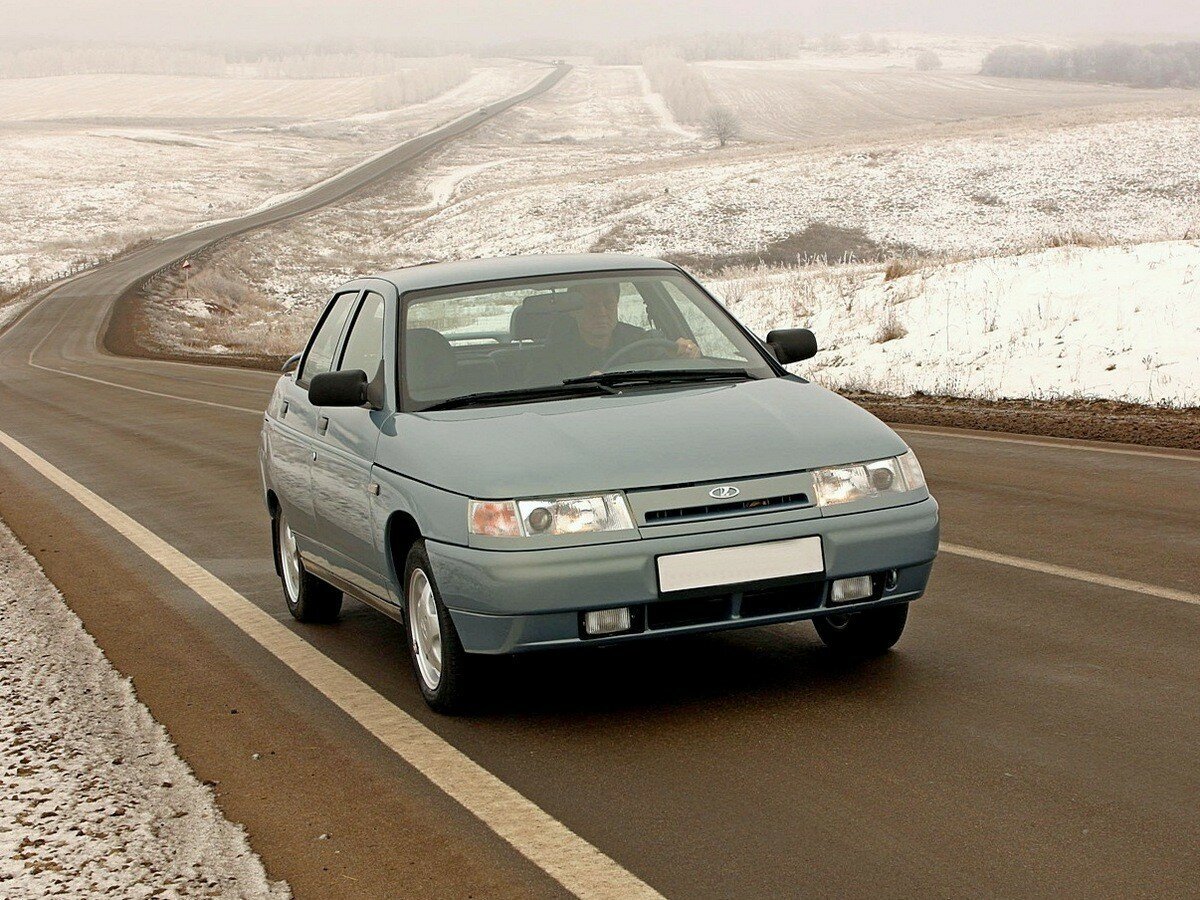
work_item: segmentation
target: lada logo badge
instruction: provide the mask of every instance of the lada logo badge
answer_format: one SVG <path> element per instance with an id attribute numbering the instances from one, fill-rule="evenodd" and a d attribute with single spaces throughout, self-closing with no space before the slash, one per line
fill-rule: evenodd
<path id="1" fill-rule="evenodd" d="M 731 499 L 739 495 L 740 491 L 736 486 L 721 486 L 711 489 L 709 492 L 710 497 L 717 499 Z"/>

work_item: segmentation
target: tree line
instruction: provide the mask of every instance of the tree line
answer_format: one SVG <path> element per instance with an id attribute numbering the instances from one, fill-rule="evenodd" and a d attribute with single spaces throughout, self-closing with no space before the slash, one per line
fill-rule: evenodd
<path id="1" fill-rule="evenodd" d="M 985 57 L 981 71 L 984 75 L 1023 78 L 1036 78 L 1125 84 L 1138 87 L 1200 87 L 1200 42 L 1137 44 L 1121 42 L 1107 42 L 1102 44 L 1067 48 L 1050 48 L 1027 45 L 1009 45 L 996 48 Z"/>
<path id="2" fill-rule="evenodd" d="M 334 45 L 281 47 L 231 47 L 224 49 L 213 46 L 178 47 L 162 46 L 78 44 L 58 44 L 0 49 L 0 78 L 26 78 L 86 74 L 137 74 L 295 78 L 355 77 L 389 75 L 432 65 L 439 73 L 433 80 L 440 80 L 446 68 L 445 59 L 463 59 L 460 55 L 432 44 L 418 52 L 402 49 L 372 48 L 348 49 Z"/>

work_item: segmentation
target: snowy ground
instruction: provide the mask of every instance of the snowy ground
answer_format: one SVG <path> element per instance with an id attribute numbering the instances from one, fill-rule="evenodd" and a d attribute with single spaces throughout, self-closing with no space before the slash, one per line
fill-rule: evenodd
<path id="1" fill-rule="evenodd" d="M 1113 85 L 991 78 L 978 75 L 983 53 L 947 53 L 943 68 L 919 73 L 912 64 L 916 51 L 898 38 L 890 53 L 844 56 L 806 55 L 797 59 L 716 61 L 697 64 L 715 101 L 732 110 L 740 119 L 746 140 L 799 142 L 835 138 L 849 133 L 882 135 L 915 129 L 933 123 L 951 123 L 988 117 L 1022 116 L 1046 111 L 1117 104 L 1138 104 L 1146 102 L 1147 91 Z M 1166 93 L 1185 101 L 1187 92 L 1179 91 Z"/>
<path id="2" fill-rule="evenodd" d="M 76 262 L 100 258 L 144 237 L 171 233 L 198 222 L 230 216 L 317 181 L 399 141 L 527 86 L 546 70 L 519 61 L 483 60 L 468 80 L 433 100 L 383 112 L 366 112 L 371 78 L 286 80 L 102 75 L 0 80 L 0 154 L 5 172 L 0 187 L 0 288 L 6 290 L 56 275 Z"/>
<path id="3" fill-rule="evenodd" d="M 77 897 L 287 897 L 287 884 L 269 882 L 259 859 L 249 848 L 243 830 L 224 819 L 212 796 L 176 754 L 167 735 L 136 698 L 129 682 L 116 672 L 30 556 L 0 522 L 0 895 L 6 898 Z"/>
<path id="4" fill-rule="evenodd" d="M 639 67 L 580 66 L 555 90 L 434 155 L 422 170 L 374 194 L 247 238 L 217 255 L 194 303 L 185 307 L 170 284 L 160 284 L 155 330 L 165 346 L 285 355 L 302 345 L 317 310 L 337 284 L 357 275 L 427 260 L 537 252 L 621 250 L 694 259 L 713 268 L 738 263 L 737 257 L 765 253 L 792 270 L 754 276 L 768 302 L 743 284 L 727 288 L 749 304 L 737 310 L 761 330 L 796 322 L 796 310 L 772 285 L 810 293 L 809 311 L 827 349 L 817 359 L 818 377 L 835 386 L 1003 397 L 1086 395 L 1149 402 L 1196 403 L 1200 382 L 1179 336 L 1196 337 L 1191 244 L 1170 242 L 1200 236 L 1200 97 L 1182 103 L 1176 93 L 1146 92 L 1139 103 L 929 126 L 917 134 L 906 126 L 890 138 L 845 135 L 826 143 L 749 145 L 716 152 L 675 123 L 646 85 Z M 918 274 L 882 284 L 881 265 L 840 264 L 839 240 L 860 255 L 924 259 Z M 904 338 L 876 342 L 880 316 L 908 332 Z M 806 252 L 825 252 L 831 264 L 794 269 Z M 809 251 L 808 234 L 832 235 L 832 250 Z M 1092 246 L 1029 254 L 1065 242 Z M 905 301 L 883 310 L 882 303 L 899 296 Z"/>
<path id="5" fill-rule="evenodd" d="M 919 253 L 983 254 L 1026 247 L 1069 232 L 1088 232 L 1123 241 L 1182 236 L 1200 229 L 1200 115 L 1193 114 L 1012 132 L 1000 128 L 987 134 L 804 151 L 749 154 L 690 153 L 652 164 L 633 165 L 627 159 L 601 169 L 541 170 L 540 177 L 517 176 L 521 168 L 498 166 L 476 183 L 476 189 L 404 234 L 391 250 L 418 258 L 518 253 L 541 249 L 586 250 L 597 246 L 641 252 L 716 256 L 752 251 L 820 224 L 858 230 L 885 247 L 908 247 Z"/>
<path id="6" fill-rule="evenodd" d="M 772 328 L 800 325 L 814 329 L 822 349 L 814 359 L 795 368 L 826 386 L 895 394 L 923 393 L 989 399 L 1018 398 L 1051 399 L 1081 397 L 1178 406 L 1200 406 L 1200 240 L 1097 248 L 1066 247 L 1007 257 L 994 257 L 926 267 L 887 281 L 882 266 L 812 266 L 784 272 L 766 269 L 708 282 L 736 316 L 761 335 Z"/>

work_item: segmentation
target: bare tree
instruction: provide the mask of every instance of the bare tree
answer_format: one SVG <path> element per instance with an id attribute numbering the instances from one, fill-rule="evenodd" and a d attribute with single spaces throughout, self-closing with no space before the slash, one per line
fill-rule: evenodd
<path id="1" fill-rule="evenodd" d="M 915 62 L 915 67 L 917 71 L 930 71 L 940 69 L 942 65 L 940 57 L 932 50 L 927 49 L 919 52 L 916 57 Z"/>
<path id="2" fill-rule="evenodd" d="M 741 137 L 741 123 L 736 114 L 729 107 L 719 106 L 712 106 L 707 110 L 702 125 L 705 136 L 717 141 L 720 147 L 724 147 L 730 141 Z"/>

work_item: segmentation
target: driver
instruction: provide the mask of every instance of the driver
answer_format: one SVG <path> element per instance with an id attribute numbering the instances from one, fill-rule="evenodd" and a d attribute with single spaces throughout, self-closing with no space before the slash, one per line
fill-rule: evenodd
<path id="1" fill-rule="evenodd" d="M 582 300 L 579 306 L 569 312 L 570 318 L 558 323 L 548 336 L 546 347 L 559 372 L 566 373 L 564 377 L 597 372 L 605 361 L 622 349 L 640 341 L 664 336 L 656 330 L 646 330 L 619 320 L 620 283 L 613 281 L 582 285 L 573 292 Z M 685 338 L 675 340 L 674 356 L 678 358 L 699 358 L 700 351 L 696 343 Z"/>

